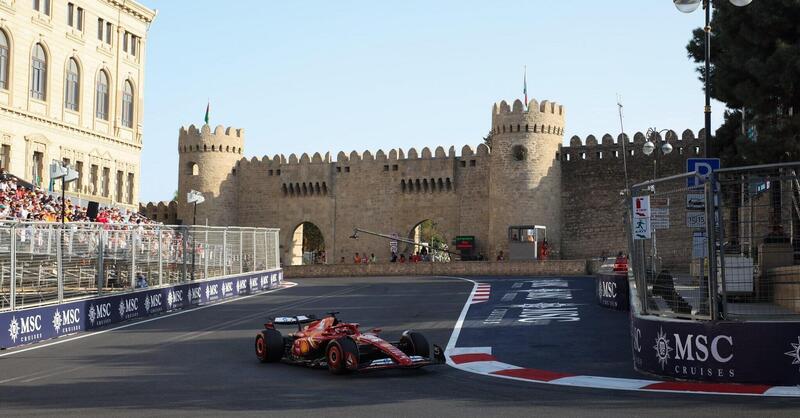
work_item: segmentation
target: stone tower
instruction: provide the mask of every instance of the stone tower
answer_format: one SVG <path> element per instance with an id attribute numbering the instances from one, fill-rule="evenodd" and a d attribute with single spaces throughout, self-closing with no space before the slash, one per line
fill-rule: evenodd
<path id="1" fill-rule="evenodd" d="M 515 100 L 512 107 L 505 101 L 494 104 L 492 115 L 492 142 L 490 164 L 489 201 L 490 257 L 500 250 L 508 253 L 508 230 L 509 226 L 542 225 L 547 226 L 547 237 L 552 253 L 559 252 L 561 237 L 561 169 L 558 155 L 563 136 L 565 111 L 562 106 L 552 102 L 531 100 L 527 107 L 521 100 Z"/>
<path id="2" fill-rule="evenodd" d="M 207 124 L 198 129 L 193 124 L 187 128 L 181 127 L 179 133 L 179 176 L 178 199 L 178 218 L 185 225 L 191 224 L 193 216 L 192 205 L 187 204 L 186 195 L 191 189 L 202 192 L 206 200 L 197 206 L 196 223 L 217 226 L 238 224 L 237 203 L 236 166 L 243 152 L 244 130 L 229 127 L 217 126 L 213 132 Z"/>

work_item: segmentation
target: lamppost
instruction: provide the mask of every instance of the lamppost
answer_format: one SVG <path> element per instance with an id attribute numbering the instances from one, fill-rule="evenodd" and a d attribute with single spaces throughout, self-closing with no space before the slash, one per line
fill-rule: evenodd
<path id="1" fill-rule="evenodd" d="M 196 223 L 196 209 L 198 203 L 203 203 L 205 200 L 204 196 L 199 191 L 192 190 L 187 193 L 187 203 L 193 204 L 193 216 L 191 240 L 192 257 L 191 264 L 192 262 L 191 271 L 191 280 L 194 281 L 195 277 L 195 257 L 197 249 L 194 234 L 194 226 Z"/>
<path id="2" fill-rule="evenodd" d="M 668 132 L 668 128 L 659 131 L 656 127 L 648 129 L 646 136 L 646 141 L 642 149 L 645 155 L 653 155 L 653 180 L 656 180 L 658 173 L 658 165 L 659 155 L 667 155 L 671 153 L 673 149 L 672 145 L 668 142 L 666 137 L 662 142 L 660 134 L 663 132 Z M 658 270 L 656 265 L 658 261 L 656 238 L 655 228 L 651 221 L 652 264 L 653 272 L 657 273 Z M 655 195 L 655 182 L 652 186 Z M 651 212 L 653 209 L 653 202 L 651 202 Z"/>
<path id="3" fill-rule="evenodd" d="M 705 105 L 704 109 L 705 119 L 704 156 L 709 158 L 709 138 L 711 134 L 711 114 L 710 91 L 710 47 L 711 29 L 710 24 L 712 0 L 672 0 L 678 10 L 684 13 L 693 13 L 701 4 L 705 12 L 705 24 L 704 28 L 705 34 L 704 50 L 705 54 L 705 70 L 704 74 L 705 92 Z M 743 7 L 750 4 L 753 0 L 729 0 L 732 5 L 739 7 Z"/>

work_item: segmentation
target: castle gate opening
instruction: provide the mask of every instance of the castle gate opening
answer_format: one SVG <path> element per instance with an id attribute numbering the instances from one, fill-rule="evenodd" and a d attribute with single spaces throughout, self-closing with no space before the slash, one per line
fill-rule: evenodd
<path id="1" fill-rule="evenodd" d="M 424 256 L 429 257 L 431 261 L 448 261 L 450 260 L 434 260 L 434 258 L 441 257 L 448 257 L 447 253 L 434 252 L 437 254 L 429 254 L 431 251 L 424 246 L 446 250 L 448 247 L 448 239 L 451 237 L 446 237 L 444 233 L 439 227 L 438 223 L 430 219 L 426 219 L 418 223 L 409 231 L 408 238 L 409 240 L 422 245 L 406 244 L 404 250 L 400 252 L 408 257 L 417 254 Z"/>
<path id="2" fill-rule="evenodd" d="M 324 237 L 319 227 L 313 223 L 309 222 L 303 222 L 296 227 L 292 235 L 290 265 L 302 265 L 320 263 L 325 263 L 326 254 Z"/>

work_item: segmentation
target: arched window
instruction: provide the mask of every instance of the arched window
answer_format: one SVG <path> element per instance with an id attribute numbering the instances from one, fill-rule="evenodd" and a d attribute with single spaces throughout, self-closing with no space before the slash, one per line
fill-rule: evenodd
<path id="1" fill-rule="evenodd" d="M 187 165 L 187 175 L 195 176 L 199 175 L 199 167 L 197 163 L 193 162 L 189 162 Z"/>
<path id="2" fill-rule="evenodd" d="M 109 79 L 107 73 L 103 70 L 101 70 L 98 75 L 96 87 L 96 117 L 103 120 L 108 120 L 109 110 Z"/>
<path id="3" fill-rule="evenodd" d="M 73 58 L 70 58 L 68 62 L 65 84 L 65 107 L 70 110 L 77 111 L 79 110 L 80 82 L 80 72 L 77 61 Z"/>
<path id="4" fill-rule="evenodd" d="M 9 55 L 10 46 L 8 38 L 4 32 L 0 29 L 0 89 L 8 89 L 9 84 L 8 81 Z"/>
<path id="5" fill-rule="evenodd" d="M 124 84 L 123 96 L 122 101 L 122 125 L 129 128 L 133 128 L 134 113 L 134 104 L 133 88 L 131 82 L 127 79 Z"/>
<path id="6" fill-rule="evenodd" d="M 46 87 L 47 59 L 45 51 L 41 44 L 37 43 L 34 47 L 32 56 L 31 67 L 31 86 L 30 84 L 31 97 L 41 100 L 46 100 Z"/>
<path id="7" fill-rule="evenodd" d="M 524 146 L 520 145 L 515 145 L 512 149 L 512 155 L 515 161 L 524 161 L 527 159 L 527 155 L 528 151 L 527 150 Z"/>

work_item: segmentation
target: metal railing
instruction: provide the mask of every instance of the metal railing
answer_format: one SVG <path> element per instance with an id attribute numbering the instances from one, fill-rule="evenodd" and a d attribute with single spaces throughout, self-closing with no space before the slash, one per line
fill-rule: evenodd
<path id="1" fill-rule="evenodd" d="M 44 223 L 2 222 L 0 226 L 0 311 L 61 302 L 116 292 L 125 292 L 140 288 L 176 284 L 185 282 L 248 272 L 276 269 L 279 265 L 277 229 L 256 228 L 77 223 L 60 224 Z"/>
<path id="2" fill-rule="evenodd" d="M 800 194 L 797 173 L 800 169 L 800 162 L 723 169 L 715 171 L 707 179 L 697 179 L 697 172 L 655 180 L 632 186 L 630 190 L 629 224 L 631 263 L 638 305 L 644 314 L 693 319 L 720 320 L 756 320 L 797 319 L 800 314 Z M 644 198 L 648 204 L 647 217 L 635 215 L 637 198 Z"/>

